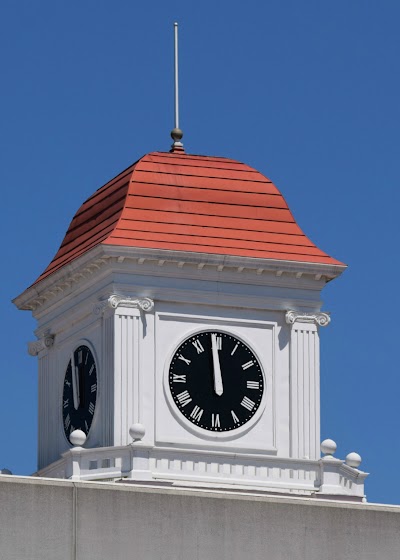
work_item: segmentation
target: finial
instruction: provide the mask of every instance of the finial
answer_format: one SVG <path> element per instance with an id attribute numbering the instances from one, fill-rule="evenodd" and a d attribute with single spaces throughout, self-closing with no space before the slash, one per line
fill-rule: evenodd
<path id="1" fill-rule="evenodd" d="M 337 446 L 336 442 L 331 439 L 324 439 L 326 440 L 322 441 L 320 449 L 324 455 L 323 459 L 334 459 L 333 455 L 336 452 Z"/>
<path id="2" fill-rule="evenodd" d="M 183 132 L 179 127 L 179 86 L 178 63 L 178 23 L 174 22 L 174 48 L 175 85 L 175 127 L 171 132 L 171 136 L 174 141 L 171 147 L 171 153 L 180 152 L 184 152 L 183 144 L 182 144 L 181 140 L 183 136 Z"/>
<path id="3" fill-rule="evenodd" d="M 140 423 L 135 423 L 131 425 L 129 429 L 129 433 L 132 438 L 134 442 L 142 440 L 145 434 L 145 427 Z"/>
<path id="4" fill-rule="evenodd" d="M 85 433 L 81 430 L 77 429 L 72 432 L 71 433 L 69 437 L 71 444 L 75 447 L 80 447 L 84 445 L 86 441 L 87 437 Z"/>
<path id="5" fill-rule="evenodd" d="M 354 468 L 358 468 L 360 465 L 362 460 L 361 456 L 358 453 L 354 452 L 350 452 L 346 457 L 345 461 L 347 465 Z"/>

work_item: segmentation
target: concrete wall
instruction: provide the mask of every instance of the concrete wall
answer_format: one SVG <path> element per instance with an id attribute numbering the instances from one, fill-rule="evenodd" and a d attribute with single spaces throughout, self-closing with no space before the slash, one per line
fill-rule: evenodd
<path id="1" fill-rule="evenodd" d="M 400 560 L 400 507 L 363 504 L 354 504 L 307 499 L 286 498 L 204 490 L 186 490 L 174 488 L 102 483 L 73 483 L 69 481 L 4 476 L 0 476 L 0 560 L 184 560 L 322 560 Z"/>

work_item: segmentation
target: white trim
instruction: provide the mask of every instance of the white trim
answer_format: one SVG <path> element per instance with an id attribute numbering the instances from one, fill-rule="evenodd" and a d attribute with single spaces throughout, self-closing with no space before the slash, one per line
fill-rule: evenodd
<path id="1" fill-rule="evenodd" d="M 267 397 L 267 391 L 274 391 L 273 378 L 273 372 L 271 372 L 271 387 L 268 386 L 267 378 L 258 352 L 254 348 L 254 343 L 250 343 L 244 336 L 234 331 L 231 326 L 235 321 L 210 320 L 203 317 L 198 317 L 188 316 L 188 320 L 193 322 L 209 323 L 217 325 L 215 329 L 211 327 L 193 328 L 186 332 L 174 345 L 168 354 L 164 364 L 163 375 L 163 384 L 164 394 L 169 408 L 173 415 L 180 425 L 190 432 L 205 440 L 212 441 L 231 441 L 246 433 L 258 423 L 265 409 Z M 259 407 L 255 414 L 248 422 L 236 429 L 231 430 L 228 432 L 216 432 L 207 430 L 197 426 L 188 420 L 177 408 L 170 392 L 168 378 L 170 362 L 177 350 L 184 341 L 198 333 L 209 332 L 215 332 L 213 331 L 233 336 L 248 346 L 255 356 L 259 364 L 263 378 L 264 384 L 264 389 L 262 399 Z M 158 313 L 159 318 L 172 318 L 169 313 Z M 237 323 L 250 323 L 249 321 L 241 320 L 237 320 Z M 275 326 L 271 323 L 268 323 L 271 329 Z M 272 402 L 274 406 L 274 395 L 272 392 Z M 178 315 L 181 320 L 185 315 Z"/>
<path id="2" fill-rule="evenodd" d="M 263 272 L 270 272 L 275 278 L 281 278 L 282 274 L 293 275 L 299 282 L 305 274 L 314 282 L 323 282 L 323 277 L 329 280 L 338 276 L 345 270 L 346 266 L 304 262 L 231 256 L 219 254 L 197 253 L 191 252 L 104 245 L 100 244 L 31 287 L 30 287 L 12 301 L 19 309 L 34 310 L 45 305 L 49 301 L 61 296 L 66 291 L 70 290 L 72 285 L 83 281 L 91 277 L 95 271 L 102 267 L 109 261 L 114 262 L 116 267 L 122 266 L 126 260 L 135 261 L 142 265 L 147 261 L 158 268 L 158 274 L 164 275 L 165 263 L 173 263 L 183 269 L 188 265 L 195 265 L 196 275 L 206 272 L 211 267 L 217 271 L 219 267 L 223 266 L 222 275 L 227 269 L 230 275 L 234 269 L 240 274 L 249 270 L 260 272 L 254 274 L 260 283 L 266 283 Z M 163 267 L 158 265 L 159 261 L 163 261 Z"/>

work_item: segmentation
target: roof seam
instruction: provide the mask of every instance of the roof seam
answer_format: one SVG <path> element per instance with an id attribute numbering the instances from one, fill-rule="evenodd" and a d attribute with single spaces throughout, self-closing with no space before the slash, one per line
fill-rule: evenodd
<path id="1" fill-rule="evenodd" d="M 215 239 L 236 241 L 240 242 L 245 241 L 243 242 L 259 243 L 263 245 L 267 244 L 274 245 L 286 245 L 292 247 L 302 247 L 312 249 L 317 249 L 318 251 L 322 251 L 314 245 L 306 245 L 294 243 L 288 243 L 276 241 L 262 241 L 250 239 L 237 238 L 231 237 L 220 237 L 209 235 L 202 235 L 200 239 Z M 117 232 L 129 231 L 133 233 L 154 234 L 158 234 L 168 236 L 174 235 L 175 236 L 187 237 L 191 237 L 199 239 L 199 235 L 188 233 L 166 232 L 151 230 L 130 230 L 123 228 L 119 228 Z M 114 234 L 113 234 L 108 237 L 114 237 Z M 117 233 L 115 230 L 115 234 Z"/>
<path id="2" fill-rule="evenodd" d="M 147 220 L 143 218 L 140 220 L 135 220 L 135 223 L 141 222 L 157 224 L 175 225 L 188 226 L 192 226 L 204 228 L 221 229 L 221 231 L 229 230 L 230 231 L 250 231 L 256 233 L 261 233 L 277 235 L 281 235 L 301 237 L 308 238 L 299 228 L 300 233 L 280 232 L 271 231 L 267 230 L 256 230 L 245 228 L 234 228 L 214 226 L 203 225 L 188 223 L 187 224 L 181 223 L 175 223 L 160 221 Z M 122 218 L 121 223 L 123 220 L 128 221 L 132 221 L 127 218 Z M 281 224 L 287 222 L 275 222 Z M 153 212 L 164 212 L 159 210 Z M 121 229 L 128 229 L 121 226 Z M 243 219 L 250 219 L 248 218 L 240 218 Z M 268 220 L 267 224 L 268 223 L 272 220 Z"/>
<path id="3" fill-rule="evenodd" d="M 215 205 L 224 205 L 228 207 L 235 206 L 250 208 L 254 208 L 265 209 L 265 207 L 259 205 L 231 202 L 216 201 L 204 200 L 195 200 L 183 198 L 175 199 L 177 198 L 158 196 L 154 195 L 140 194 L 130 194 L 128 193 L 127 197 L 138 198 L 144 198 L 170 201 L 175 200 L 178 202 L 191 202 L 208 204 Z M 289 210 L 287 206 L 285 207 L 268 205 L 268 209 L 281 210 Z"/>
<path id="4" fill-rule="evenodd" d="M 208 175 L 210 174 L 204 175 L 197 175 L 185 173 L 179 173 L 179 174 L 171 172 L 154 170 L 155 171 L 151 171 L 144 169 L 138 169 L 139 172 L 144 173 L 148 173 L 166 175 L 171 175 L 175 176 L 177 175 L 185 177 L 193 177 L 197 179 L 204 179 L 202 178 L 210 179 L 214 179 L 218 180 L 218 179 L 226 181 L 239 181 L 264 184 L 274 184 L 269 180 L 265 181 L 252 179 L 240 178 L 236 178 L 216 176 Z M 132 182 L 136 182 L 136 180 L 132 178 Z M 199 169 L 204 169 L 203 167 Z"/>
<path id="5" fill-rule="evenodd" d="M 281 194 L 277 192 L 269 192 L 247 191 L 242 189 L 238 190 L 233 190 L 200 186 L 184 185 L 180 185 L 168 183 L 164 183 L 148 181 L 141 181 L 134 179 L 131 184 L 150 185 L 169 188 L 167 187 L 178 188 L 186 188 L 204 190 L 208 190 L 221 193 L 232 193 L 247 194 L 265 196 L 274 196 L 282 198 Z M 263 184 L 269 184 L 267 183 L 260 183 Z"/>
<path id="6" fill-rule="evenodd" d="M 118 181 L 123 179 L 133 173 L 134 170 L 137 162 L 136 163 L 129 168 L 128 168 L 123 172 L 122 172 L 114 178 L 109 181 L 99 188 L 87 199 L 86 199 L 84 203 L 88 202 L 92 199 L 97 197 L 101 192 L 101 191 L 105 191 L 109 188 L 113 187 Z"/>
<path id="7" fill-rule="evenodd" d="M 198 154 L 192 154 L 184 153 L 186 154 L 178 153 L 174 154 L 170 152 L 151 152 L 147 154 L 141 159 L 154 155 L 157 155 L 165 157 L 171 157 L 171 159 L 180 158 L 184 157 L 187 158 L 197 158 L 207 160 L 213 160 L 220 161 L 218 160 L 228 161 L 234 163 L 243 164 L 242 162 L 221 156 L 209 156 Z"/>
<path id="8" fill-rule="evenodd" d="M 149 160 L 143 159 L 142 163 L 152 164 L 159 165 L 169 165 L 177 167 L 188 167 L 206 169 L 218 169 L 224 171 L 234 171 L 240 173 L 251 173 L 259 176 L 259 172 L 244 165 L 245 164 L 239 164 L 245 168 L 241 169 L 232 167 L 223 167 L 211 166 L 209 167 L 205 165 L 196 165 L 188 163 L 181 163 L 181 161 L 177 162 L 166 162 Z M 196 159 L 192 161 L 197 161 Z"/>
<path id="9" fill-rule="evenodd" d="M 261 218 L 251 217 L 233 216 L 229 216 L 217 214 L 213 214 L 212 217 L 217 218 L 236 219 L 266 222 L 281 223 L 293 224 L 297 225 L 296 221 L 293 218 L 292 221 Z M 148 208 L 143 208 L 130 206 L 128 209 L 136 210 L 141 211 L 139 210 L 153 211 L 166 212 L 174 214 L 184 215 L 209 216 L 208 214 L 204 214 L 197 212 L 180 211 L 170 210 L 163 209 L 163 210 Z M 288 212 L 291 214 L 289 209 L 276 209 Z"/>
<path id="10" fill-rule="evenodd" d="M 100 204 L 104 203 L 104 199 L 98 203 L 94 204 L 80 212 L 80 211 L 77 212 L 73 219 L 73 221 L 83 216 L 88 212 L 93 210 L 94 209 Z M 128 194 L 126 193 L 114 201 L 113 200 L 112 206 L 108 206 L 108 209 L 125 199 L 127 198 Z M 98 211 L 92 219 L 95 219 L 104 212 L 107 210 L 102 210 L 103 211 Z M 115 213 L 119 212 L 116 209 Z M 82 223 L 87 223 L 86 221 Z M 80 226 L 76 226 L 74 227 L 78 227 Z"/>

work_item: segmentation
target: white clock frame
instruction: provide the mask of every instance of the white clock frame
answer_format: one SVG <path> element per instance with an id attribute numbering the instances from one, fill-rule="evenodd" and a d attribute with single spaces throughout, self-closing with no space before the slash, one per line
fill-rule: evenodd
<path id="1" fill-rule="evenodd" d="M 235 449 L 268 452 L 275 455 L 277 451 L 275 375 L 276 337 L 276 322 L 251 319 L 234 319 L 230 317 L 156 311 L 156 335 L 155 339 L 156 357 L 155 444 L 160 445 L 168 444 L 168 433 L 173 433 L 173 440 L 180 445 L 190 448 L 211 446 L 216 449 L 221 446 L 225 449 Z M 220 331 L 240 339 L 252 350 L 260 364 L 265 384 L 265 388 L 260 406 L 252 419 L 238 429 L 227 432 L 212 432 L 196 426 L 189 421 L 177 410 L 170 394 L 168 383 L 168 372 L 170 363 L 175 351 L 183 341 L 197 333 L 206 331 Z M 165 344 L 165 332 L 160 332 L 160 326 L 165 320 L 170 325 L 175 322 L 174 329 L 168 329 L 168 342 Z M 270 339 L 270 352 L 261 348 L 260 341 L 267 332 Z M 256 439 L 242 438 L 253 431 L 258 433 Z M 259 426 L 261 419 L 265 429 L 261 433 Z"/>
<path id="2" fill-rule="evenodd" d="M 169 407 L 172 413 L 179 423 L 186 429 L 203 439 L 210 441 L 231 441 L 248 432 L 260 419 L 265 409 L 268 389 L 268 383 L 262 362 L 259 357 L 253 346 L 243 335 L 239 335 L 233 330 L 217 328 L 204 328 L 200 329 L 192 329 L 183 337 L 179 341 L 167 357 L 165 362 L 163 378 L 163 384 L 165 396 Z M 177 350 L 184 341 L 193 336 L 205 332 L 220 332 L 234 337 L 244 343 L 253 353 L 259 363 L 264 383 L 264 389 L 262 398 L 259 406 L 255 414 L 243 425 L 228 432 L 220 432 L 208 430 L 197 426 L 188 420 L 178 409 L 172 397 L 169 385 L 169 369 L 171 361 Z"/>

